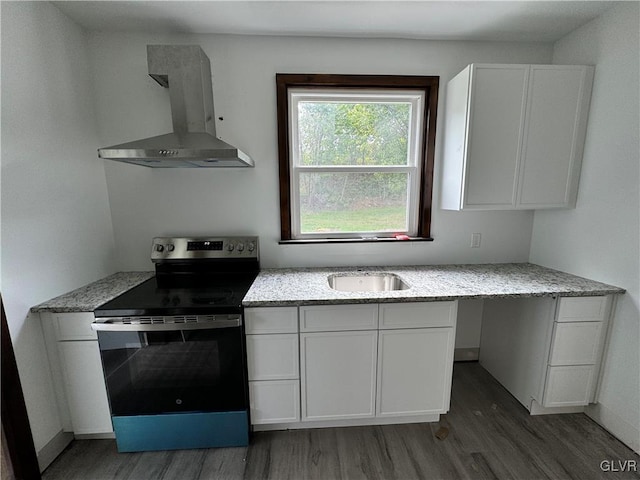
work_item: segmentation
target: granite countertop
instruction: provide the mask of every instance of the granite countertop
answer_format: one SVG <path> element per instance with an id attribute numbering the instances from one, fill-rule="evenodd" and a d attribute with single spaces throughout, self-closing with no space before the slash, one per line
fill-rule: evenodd
<path id="1" fill-rule="evenodd" d="M 526 263 L 503 264 L 451 265 L 383 267 L 344 267 L 277 269 L 262 270 L 242 302 L 245 307 L 323 304 L 433 301 L 478 298 L 530 297 L 547 296 L 589 296 L 625 293 L 624 289 L 532 264 Z M 379 292 L 344 292 L 330 289 L 327 278 L 331 274 L 371 274 L 376 272 L 395 273 L 411 287 L 406 290 Z"/>
<path id="2" fill-rule="evenodd" d="M 31 312 L 51 312 L 55 313 L 72 312 L 92 312 L 101 305 L 154 276 L 156 272 L 151 271 L 147 272 L 120 272 L 82 287 L 60 296 L 54 298 L 31 308 Z"/>
<path id="3" fill-rule="evenodd" d="M 282 269 L 266 269 L 261 271 L 243 301 L 243 305 L 248 307 L 323 304 L 433 301 L 471 298 L 527 297 L 546 296 L 588 296 L 625 293 L 624 289 L 528 263 L 507 264 L 453 265 L 380 267 L 337 267 Z M 144 272 L 120 272 L 30 308 L 32 312 L 92 312 L 101 305 L 154 276 L 154 271 Z M 372 274 L 378 272 L 395 273 L 411 287 L 406 290 L 379 292 L 342 292 L 331 289 L 328 285 L 327 276 L 334 274 Z"/>

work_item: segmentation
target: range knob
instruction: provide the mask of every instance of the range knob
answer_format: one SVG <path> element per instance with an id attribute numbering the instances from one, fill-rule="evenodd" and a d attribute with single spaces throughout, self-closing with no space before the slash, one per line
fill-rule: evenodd
<path id="1" fill-rule="evenodd" d="M 243 243 L 238 243 L 237 246 L 237 251 L 240 252 L 244 251 L 244 249 L 245 247 Z"/>
<path id="2" fill-rule="evenodd" d="M 227 249 L 230 253 L 231 252 L 234 250 L 234 244 L 232 243 L 228 243 L 227 245 Z"/>
<path id="3" fill-rule="evenodd" d="M 160 244 L 156 244 L 155 247 L 155 251 L 158 252 L 163 252 L 164 250 L 164 246 Z"/>
<path id="4" fill-rule="evenodd" d="M 167 244 L 166 247 L 167 251 L 170 252 L 174 251 L 175 249 L 175 248 L 174 244 Z"/>
<path id="5" fill-rule="evenodd" d="M 249 252 L 253 252 L 255 249 L 255 242 L 249 242 L 247 248 Z"/>

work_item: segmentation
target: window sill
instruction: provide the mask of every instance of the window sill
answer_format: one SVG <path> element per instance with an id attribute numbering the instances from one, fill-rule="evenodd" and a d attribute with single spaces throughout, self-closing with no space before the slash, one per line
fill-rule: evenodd
<path id="1" fill-rule="evenodd" d="M 293 245 L 316 244 L 331 244 L 354 243 L 399 243 L 422 242 L 429 242 L 434 240 L 430 237 L 411 237 L 408 239 L 398 239 L 391 237 L 378 237 L 376 238 L 339 238 L 317 239 L 303 239 L 281 240 L 277 243 L 281 245 Z"/>

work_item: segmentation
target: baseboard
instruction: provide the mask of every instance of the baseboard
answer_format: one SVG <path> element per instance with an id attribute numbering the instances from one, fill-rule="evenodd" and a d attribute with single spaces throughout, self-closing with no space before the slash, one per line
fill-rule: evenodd
<path id="1" fill-rule="evenodd" d="M 40 472 L 43 472 L 71 442 L 74 438 L 73 434 L 69 432 L 65 432 L 61 430 L 43 447 L 37 452 L 37 456 Z"/>
<path id="2" fill-rule="evenodd" d="M 431 423 L 440 421 L 440 414 L 435 414 L 428 414 L 404 416 L 378 417 L 371 417 L 355 419 L 333 420 L 311 421 L 305 421 L 285 423 L 269 424 L 256 424 L 252 425 L 252 431 L 288 430 L 326 428 L 379 425 L 414 423 Z"/>
<path id="3" fill-rule="evenodd" d="M 610 433 L 637 453 L 640 454 L 640 429 L 631 424 L 612 411 L 601 404 L 591 404 L 585 410 L 586 414 Z"/>
<path id="4" fill-rule="evenodd" d="M 479 361 L 479 348 L 454 348 L 454 362 L 465 361 Z"/>
<path id="5" fill-rule="evenodd" d="M 112 431 L 108 433 L 85 434 L 77 434 L 73 436 L 77 440 L 85 440 L 108 439 L 115 439 L 115 435 Z"/>
<path id="6" fill-rule="evenodd" d="M 535 400 L 531 400 L 531 405 L 529 409 L 531 415 L 541 415 L 560 414 L 583 413 L 585 409 L 585 406 L 572 406 L 550 407 L 544 407 Z"/>

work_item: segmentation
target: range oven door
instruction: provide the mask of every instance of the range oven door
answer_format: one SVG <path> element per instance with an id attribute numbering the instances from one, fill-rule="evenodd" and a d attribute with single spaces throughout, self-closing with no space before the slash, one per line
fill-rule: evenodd
<path id="1" fill-rule="evenodd" d="M 100 318 L 91 326 L 97 332 L 118 451 L 123 452 L 201 448 L 246 446 L 249 440 L 248 394 L 241 315 L 208 315 L 195 318 L 193 322 L 185 322 L 186 317 L 134 318 Z"/>
<path id="2" fill-rule="evenodd" d="M 240 314 L 235 317 L 225 315 L 223 319 L 199 323 L 139 323 L 114 319 L 100 319 L 92 325 L 97 332 L 104 373 L 112 416 L 152 415 L 185 412 L 220 412 L 248 410 L 248 401 L 244 345 Z"/>

